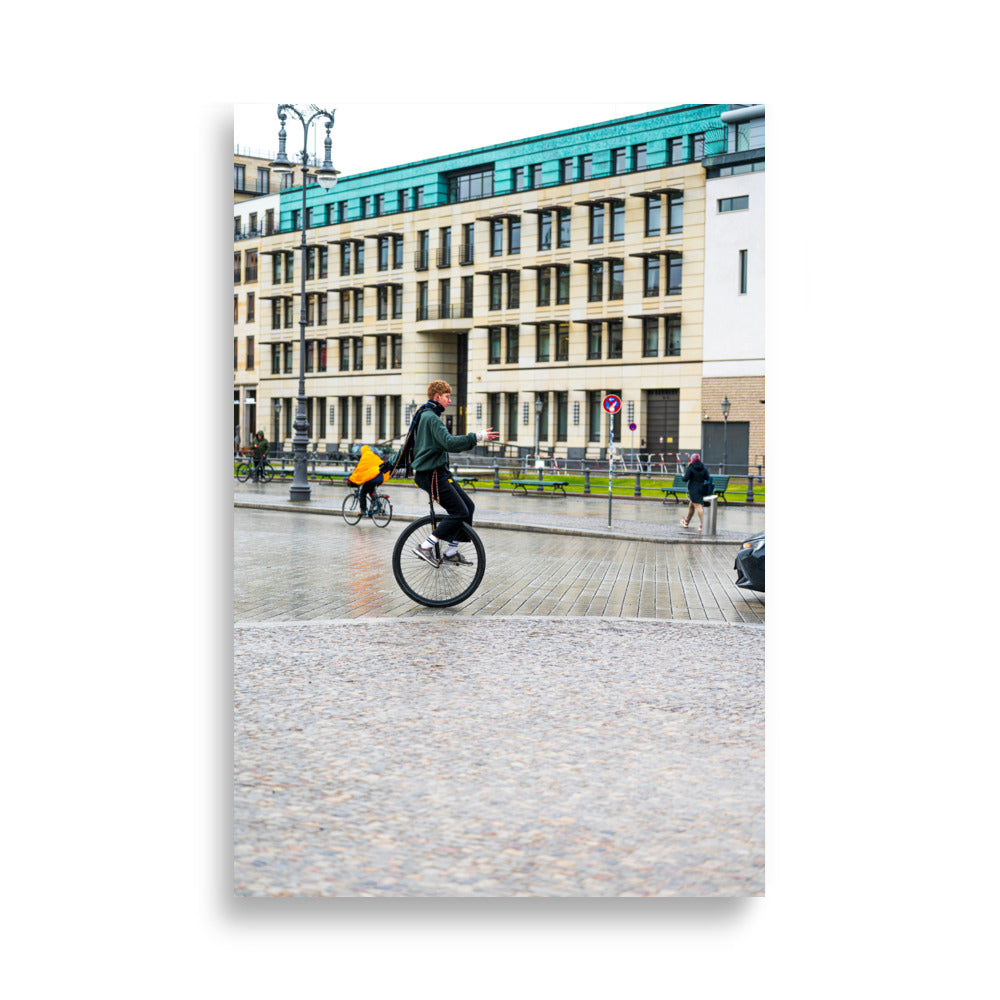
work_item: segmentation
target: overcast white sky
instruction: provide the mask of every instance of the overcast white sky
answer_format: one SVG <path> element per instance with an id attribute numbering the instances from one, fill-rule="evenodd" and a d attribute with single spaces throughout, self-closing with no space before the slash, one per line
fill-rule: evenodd
<path id="1" fill-rule="evenodd" d="M 308 102 L 275 101 L 268 104 L 234 104 L 234 143 L 269 153 L 277 153 L 279 123 L 276 112 L 278 103 L 294 103 L 303 111 L 312 102 L 325 109 L 336 111 L 333 133 L 333 165 L 346 175 L 419 160 L 692 102 L 692 98 L 666 93 L 651 101 L 549 103 L 529 102 L 495 103 L 461 103 L 337 102 L 335 95 L 312 94 Z M 286 124 L 288 154 L 292 159 L 302 149 L 302 124 L 290 114 Z M 309 128 L 309 152 L 322 154 L 325 129 L 319 118 Z M 733 95 L 733 101 L 750 100 L 746 96 Z"/>

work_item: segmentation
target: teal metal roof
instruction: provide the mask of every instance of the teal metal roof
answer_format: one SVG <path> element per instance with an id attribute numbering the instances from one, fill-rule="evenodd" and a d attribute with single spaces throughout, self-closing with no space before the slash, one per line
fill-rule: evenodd
<path id="1" fill-rule="evenodd" d="M 512 170 L 541 164 L 543 188 L 560 185 L 560 160 L 592 154 L 592 179 L 611 174 L 611 150 L 646 145 L 646 170 L 668 165 L 668 139 L 704 133 L 706 156 L 725 151 L 725 129 L 719 117 L 730 104 L 690 105 L 673 107 L 407 163 L 338 178 L 336 187 L 328 191 L 313 183 L 306 190 L 306 206 L 320 209 L 320 217 L 313 225 L 326 224 L 326 204 L 346 203 L 345 222 L 361 219 L 360 203 L 363 196 L 371 199 L 367 218 L 385 218 L 398 213 L 399 191 L 408 190 L 412 209 L 414 188 L 423 188 L 424 208 L 447 203 L 447 178 L 452 172 L 490 167 L 493 171 L 493 198 L 512 193 Z M 302 209 L 301 185 L 281 191 L 281 231 L 292 231 L 292 211 Z M 386 203 L 378 217 L 373 214 L 374 195 L 383 195 Z"/>

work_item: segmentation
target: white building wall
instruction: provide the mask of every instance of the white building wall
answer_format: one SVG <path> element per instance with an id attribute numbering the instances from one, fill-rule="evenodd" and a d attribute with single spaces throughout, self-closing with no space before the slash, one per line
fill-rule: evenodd
<path id="1" fill-rule="evenodd" d="M 706 183 L 703 378 L 764 375 L 765 323 L 764 301 L 765 249 L 765 171 L 757 171 L 710 179 Z M 719 199 L 749 196 L 748 210 L 719 213 Z M 746 295 L 739 292 L 739 252 L 742 248 L 748 250 L 748 282 Z"/>
<path id="2" fill-rule="evenodd" d="M 280 192 L 268 194 L 233 203 L 234 218 L 241 217 L 241 230 L 246 231 L 248 227 L 250 214 L 255 212 L 258 216 L 258 225 L 262 230 L 267 209 L 274 209 L 275 227 L 280 224 Z"/>

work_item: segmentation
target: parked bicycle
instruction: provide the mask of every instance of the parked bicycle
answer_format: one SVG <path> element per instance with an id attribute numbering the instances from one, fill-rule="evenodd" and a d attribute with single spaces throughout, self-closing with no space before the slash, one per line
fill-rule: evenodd
<path id="1" fill-rule="evenodd" d="M 378 527 L 386 527 L 392 519 L 392 506 L 388 494 L 379 492 L 377 488 L 369 498 L 367 515 Z M 347 524 L 354 525 L 360 521 L 363 515 L 360 505 L 360 493 L 361 487 L 355 487 L 344 499 L 342 505 L 342 516 Z"/>
<path id="2" fill-rule="evenodd" d="M 239 464 L 236 469 L 236 478 L 241 482 L 245 482 L 250 478 L 254 476 L 254 462 L 251 458 L 249 461 L 244 461 Z M 275 470 L 269 461 L 265 459 L 260 472 L 259 480 L 263 482 L 269 482 L 274 478 Z"/>
<path id="3" fill-rule="evenodd" d="M 486 565 L 485 548 L 481 539 L 471 525 L 462 524 L 462 533 L 457 537 L 458 549 L 456 557 L 445 558 L 444 553 L 449 543 L 439 541 L 432 550 L 438 562 L 435 566 L 414 554 L 413 549 L 427 534 L 434 533 L 440 518 L 435 512 L 432 500 L 429 515 L 415 520 L 401 532 L 394 547 L 392 559 L 393 573 L 398 584 L 405 594 L 413 600 L 428 607 L 450 607 L 468 599 L 478 588 L 484 576 Z"/>

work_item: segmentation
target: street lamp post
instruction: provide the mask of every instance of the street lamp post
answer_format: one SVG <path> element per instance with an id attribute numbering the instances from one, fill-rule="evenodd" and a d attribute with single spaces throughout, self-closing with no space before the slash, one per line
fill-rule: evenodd
<path id="1" fill-rule="evenodd" d="M 312 499 L 306 471 L 309 426 L 306 410 L 305 379 L 305 330 L 307 321 L 306 280 L 307 237 L 306 232 L 307 198 L 308 134 L 310 124 L 318 117 L 325 118 L 326 135 L 324 145 L 325 152 L 323 164 L 314 171 L 314 178 L 327 191 L 335 185 L 339 171 L 334 169 L 331 160 L 331 132 L 334 122 L 334 114 L 311 105 L 312 115 L 308 118 L 291 104 L 280 104 L 276 111 L 281 124 L 279 132 L 279 150 L 277 158 L 269 166 L 278 174 L 291 172 L 295 167 L 285 152 L 286 137 L 285 122 L 289 111 L 303 124 L 303 147 L 301 153 L 302 172 L 301 249 L 301 287 L 299 349 L 300 357 L 297 405 L 293 428 L 293 478 L 289 496 L 291 501 L 306 501 Z"/>
<path id="2" fill-rule="evenodd" d="M 543 477 L 543 466 L 540 454 L 540 421 L 544 403 L 541 398 L 536 398 L 535 403 L 536 422 L 535 445 L 535 455 L 536 467 L 538 471 L 539 482 L 538 491 L 543 491 L 542 481 Z"/>
<path id="3" fill-rule="evenodd" d="M 727 470 L 728 455 L 727 448 L 727 434 L 728 416 L 732 405 L 726 396 L 721 404 L 724 420 L 724 447 L 722 475 L 727 475 Z"/>

